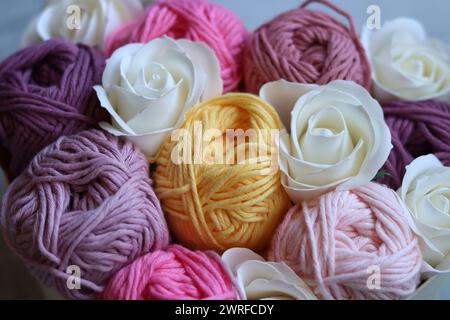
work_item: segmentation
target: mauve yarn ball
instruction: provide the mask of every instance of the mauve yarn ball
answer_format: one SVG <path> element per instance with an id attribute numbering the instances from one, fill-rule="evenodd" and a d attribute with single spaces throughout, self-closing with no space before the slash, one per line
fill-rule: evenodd
<path id="1" fill-rule="evenodd" d="M 110 57 L 115 50 L 129 43 L 145 43 L 165 35 L 174 39 L 187 39 L 193 41 L 203 42 L 214 51 L 221 65 L 221 75 L 224 82 L 224 92 L 235 91 L 241 83 L 242 77 L 242 55 L 249 34 L 243 22 L 231 11 L 217 4 L 204 0 L 160 0 L 152 3 L 140 17 L 118 29 L 108 38 L 105 47 L 105 54 Z"/>
<path id="2" fill-rule="evenodd" d="M 150 253 L 138 259 L 115 274 L 110 281 L 100 298 L 107 300 L 232 300 L 239 299 L 240 295 L 231 277 L 218 254 L 212 251 L 192 251 L 177 244 L 164 249 Z"/>
<path id="3" fill-rule="evenodd" d="M 152 189 L 147 159 L 131 142 L 96 130 L 88 130 L 75 135 L 63 137 L 37 154 L 25 171 L 15 179 L 8 189 L 3 200 L 0 218 L 4 238 L 11 249 L 28 263 L 34 275 L 48 285 L 53 286 L 65 297 L 79 299 L 91 298 L 102 292 L 110 277 L 137 258 L 151 251 L 166 247 L 169 242 L 169 233 L 159 202 Z M 71 281 L 70 266 L 79 267 L 81 272 L 81 290 L 71 289 L 66 284 Z"/>
<path id="4" fill-rule="evenodd" d="M 450 104 L 445 102 L 429 100 L 420 102 L 397 101 L 384 104 L 383 107 L 386 121 L 391 130 L 393 149 L 383 169 L 389 174 L 379 181 L 397 190 L 401 185 L 407 166 L 417 157 L 429 154 L 435 154 L 445 166 L 450 166 Z"/>
<path id="5" fill-rule="evenodd" d="M 257 29 L 253 34 L 244 54 L 244 77 L 246 90 L 256 94 L 265 83 L 282 79 L 293 82 L 324 85 L 334 80 L 352 80 L 368 89 L 371 85 L 371 68 L 364 49 L 359 39 L 353 20 L 349 14 L 325 0 L 311 0 L 305 2 L 298 8 L 282 14 Z M 348 20 L 349 28 L 332 16 L 323 12 L 310 10 L 305 7 L 314 2 L 321 3 L 334 11 Z"/>
<path id="6" fill-rule="evenodd" d="M 11 180 L 20 174 L 26 167 L 35 154 L 61 136 L 76 133 L 93 127 L 101 120 L 107 119 L 106 112 L 99 105 L 93 86 L 100 83 L 105 64 L 105 60 L 101 53 L 86 46 L 73 44 L 65 40 L 58 39 L 48 41 L 28 47 L 12 55 L 0 64 L 0 163 Z"/>

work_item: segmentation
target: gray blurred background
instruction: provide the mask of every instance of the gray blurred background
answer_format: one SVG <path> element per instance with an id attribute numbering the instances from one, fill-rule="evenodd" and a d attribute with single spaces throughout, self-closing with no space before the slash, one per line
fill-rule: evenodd
<path id="1" fill-rule="evenodd" d="M 335 4 L 349 12 L 355 21 L 356 25 L 360 29 L 368 18 L 367 9 L 369 5 L 378 5 L 381 10 L 381 16 L 382 22 L 401 16 L 413 17 L 421 21 L 425 26 L 429 35 L 450 43 L 450 23 L 448 19 L 450 12 L 450 0 L 429 0 L 425 1 L 417 0 L 330 0 Z M 0 59 L 3 59 L 15 51 L 19 49 L 23 32 L 33 16 L 39 12 L 45 1 L 41 0 L 0 0 L 0 11 L 2 15 L 0 22 Z M 8 252 L 0 238 L 0 299 L 36 299 L 48 297 L 48 293 L 41 288 L 28 273 L 22 263 Z M 246 24 L 249 29 L 253 30 L 279 13 L 299 6 L 304 1 L 298 0 L 210 0 L 214 2 L 219 3 L 235 12 Z M 0 199 L 5 187 L 3 177 L 0 171 Z M 447 287 L 445 296 L 450 299 L 450 287 Z M 315 8 L 323 8 L 323 6 L 315 4 Z"/>

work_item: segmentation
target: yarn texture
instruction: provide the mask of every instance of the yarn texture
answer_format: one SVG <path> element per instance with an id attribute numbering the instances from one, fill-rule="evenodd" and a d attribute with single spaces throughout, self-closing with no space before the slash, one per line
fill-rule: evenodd
<path id="1" fill-rule="evenodd" d="M 369 62 L 358 36 L 354 23 L 350 15 L 326 0 L 310 0 L 305 2 L 298 8 L 282 14 L 257 29 L 253 34 L 244 55 L 244 69 L 245 87 L 248 92 L 257 93 L 262 85 L 268 82 L 283 79 L 293 82 L 303 83 L 326 84 L 334 80 L 352 80 L 368 89 L 371 85 L 371 70 Z M 307 9 L 310 4 L 315 2 L 323 4 L 348 20 L 350 29 L 338 20 L 326 13 Z"/>
<path id="2" fill-rule="evenodd" d="M 417 157 L 429 154 L 434 154 L 446 166 L 450 166 L 450 104 L 438 101 L 429 100 L 418 102 L 397 101 L 388 103 L 383 105 L 386 121 L 391 130 L 392 136 L 392 142 L 394 147 L 384 167 L 389 175 L 379 181 L 393 188 L 398 189 L 401 185 L 407 166 Z"/>
<path id="3" fill-rule="evenodd" d="M 172 234 L 183 244 L 190 248 L 199 249 L 210 249 L 220 252 L 233 247 L 246 247 L 257 251 L 265 249 L 272 234 L 282 217 L 290 206 L 290 202 L 280 182 L 280 171 L 276 170 L 271 173 L 270 167 L 278 160 L 276 150 L 268 150 L 265 156 L 248 156 L 245 162 L 236 160 L 239 150 L 248 150 L 256 143 L 247 139 L 241 143 L 236 143 L 233 137 L 227 135 L 227 130 L 240 129 L 244 132 L 251 129 L 259 133 L 266 129 L 281 129 L 281 121 L 272 106 L 255 96 L 246 94 L 229 94 L 224 96 L 205 102 L 190 110 L 181 129 L 190 134 L 183 139 L 183 152 L 195 161 L 173 162 L 173 155 L 179 148 L 179 142 L 167 140 L 163 146 L 157 159 L 157 168 L 154 176 L 155 182 L 155 189 L 160 200 Z M 217 138 L 226 136 L 225 140 L 233 142 L 230 149 L 224 148 L 227 157 L 231 155 L 231 162 L 213 163 L 206 161 L 195 162 L 196 155 L 209 153 L 217 147 L 222 145 L 222 141 L 213 139 L 208 141 L 200 152 L 195 147 L 198 137 L 195 133 L 204 133 L 213 129 Z M 261 139 L 260 147 L 269 149 L 267 140 Z M 202 129 L 198 131 L 197 125 L 203 125 Z"/>
<path id="4" fill-rule="evenodd" d="M 10 56 L 0 66 L 0 163 L 11 180 L 20 174 L 27 166 L 35 154 L 61 136 L 76 133 L 94 126 L 100 121 L 108 119 L 106 114 L 100 107 L 93 86 L 100 83 L 105 62 L 102 54 L 84 45 L 75 45 L 65 40 L 50 40 L 39 44 L 28 47 Z"/>
<path id="5" fill-rule="evenodd" d="M 147 161 L 144 155 L 138 151 L 132 143 L 97 130 L 90 130 L 71 136 L 63 137 L 41 151 L 33 160 L 28 168 L 10 185 L 3 200 L 0 219 L 4 238 L 11 249 L 28 263 L 35 275 L 49 286 L 54 286 L 60 293 L 69 298 L 88 299 L 103 291 L 107 281 L 113 274 L 140 256 L 150 251 L 164 248 L 169 243 L 169 233 L 157 198 L 152 190 Z M 71 274 L 67 272 L 69 266 L 78 266 L 81 272 L 81 290 L 72 290 L 68 288 L 67 281 Z"/>
<path id="6" fill-rule="evenodd" d="M 166 35 L 175 39 L 185 39 L 204 42 L 214 51 L 221 64 L 225 92 L 229 92 L 237 89 L 242 79 L 242 53 L 248 36 L 248 32 L 243 23 L 234 13 L 223 7 L 204 0 L 161 0 L 148 7 L 142 16 L 118 29 L 108 38 L 105 48 L 106 55 L 110 56 L 117 49 L 128 43 L 146 43 L 153 39 Z"/>
<path id="7" fill-rule="evenodd" d="M 212 300 L 232 300 L 239 299 L 239 294 L 231 278 L 217 254 L 212 252 L 191 251 L 178 245 L 174 245 L 166 249 L 147 254 L 121 270 L 112 278 L 101 297 L 106 300 L 201 300 L 205 299 Z"/>
<path id="8" fill-rule="evenodd" d="M 320 298 L 344 300 L 353 299 L 381 299 L 386 300 L 404 298 L 413 293 L 419 283 L 420 270 L 422 262 L 418 241 L 409 227 L 405 210 L 395 192 L 381 185 L 371 183 L 350 191 L 331 192 L 319 198 L 297 205 L 290 210 L 276 233 L 270 255 L 276 261 L 284 261 L 313 288 Z M 369 288 L 368 284 L 377 285 L 369 280 L 372 270 L 380 270 L 379 287 Z"/>

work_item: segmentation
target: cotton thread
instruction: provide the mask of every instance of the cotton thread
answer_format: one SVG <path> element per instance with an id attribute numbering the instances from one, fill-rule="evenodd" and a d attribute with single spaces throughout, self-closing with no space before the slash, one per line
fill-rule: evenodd
<path id="1" fill-rule="evenodd" d="M 150 6 L 142 16 L 118 29 L 108 38 L 105 48 L 105 52 L 108 57 L 117 49 L 128 43 L 145 43 L 165 35 L 175 39 L 185 39 L 203 42 L 209 46 L 215 53 L 221 64 L 225 92 L 236 90 L 240 84 L 242 77 L 242 53 L 248 36 L 248 32 L 243 23 L 234 13 L 216 4 L 203 0 L 161 0 Z"/>
<path id="2" fill-rule="evenodd" d="M 256 251 L 264 249 L 277 225 L 290 206 L 290 202 L 280 182 L 280 170 L 264 176 L 260 173 L 272 165 L 273 156 L 277 161 L 277 154 L 272 150 L 268 150 L 266 157 L 246 159 L 254 162 L 224 164 L 198 163 L 183 163 L 177 164 L 172 161 L 171 155 L 178 145 L 178 141 L 167 141 L 162 147 L 158 157 L 155 175 L 155 189 L 160 200 L 172 233 L 181 243 L 190 248 L 206 250 L 210 249 L 220 252 L 233 247 L 247 247 Z M 218 130 L 218 136 L 225 136 L 228 129 L 256 130 L 281 128 L 281 122 L 276 112 L 272 107 L 256 96 L 244 94 L 229 94 L 201 104 L 190 110 L 181 129 L 190 133 L 183 151 L 195 158 L 195 132 L 197 124 L 202 123 L 204 132 L 209 129 Z M 236 156 L 238 148 L 250 149 L 252 142 L 247 140 L 241 144 L 233 143 L 232 153 Z"/>
<path id="3" fill-rule="evenodd" d="M 35 154 L 61 136 L 76 133 L 95 126 L 99 121 L 106 119 L 107 115 L 100 107 L 92 86 L 100 83 L 105 63 L 103 56 L 91 48 L 81 45 L 77 46 L 65 40 L 50 40 L 43 43 L 28 47 L 10 56 L 0 66 L 0 163 L 6 172 L 10 180 L 16 177 L 24 170 Z"/>
<path id="4" fill-rule="evenodd" d="M 404 208 L 394 191 L 375 183 L 371 183 L 350 191 L 331 192 L 319 198 L 297 205 L 290 210 L 278 230 L 274 239 L 270 255 L 275 261 L 284 261 L 308 283 L 322 299 L 336 299 L 341 300 L 382 299 L 386 300 L 405 298 L 414 292 L 419 282 L 422 259 L 417 240 L 409 227 Z M 367 284 L 372 266 L 379 267 L 380 272 L 379 276 L 380 288 L 369 288 Z"/>
<path id="5" fill-rule="evenodd" d="M 310 0 L 305 2 L 298 8 L 280 15 L 256 30 L 251 37 L 250 43 L 244 53 L 244 75 L 246 91 L 257 94 L 261 86 L 268 82 L 283 79 L 293 82 L 321 84 L 326 84 L 334 80 L 352 80 L 368 89 L 371 85 L 371 70 L 369 62 L 358 36 L 353 20 L 349 14 L 326 0 Z M 323 4 L 348 20 L 350 29 L 333 17 L 323 12 L 310 10 L 305 7 L 315 2 Z"/>
<path id="6" fill-rule="evenodd" d="M 178 245 L 174 245 L 166 249 L 147 254 L 121 270 L 112 278 L 101 297 L 106 300 L 194 300 L 234 300 L 239 298 L 239 294 L 231 278 L 217 254 L 212 252 L 191 251 Z"/>
<path id="7" fill-rule="evenodd" d="M 383 105 L 386 121 L 391 130 L 392 136 L 392 142 L 394 147 L 383 169 L 390 174 L 379 181 L 393 188 L 398 189 L 401 185 L 407 166 L 417 157 L 428 154 L 433 154 L 437 156 L 445 166 L 450 166 L 450 104 L 438 101 L 429 100 L 418 102 L 398 101 L 387 103 Z"/>
<path id="8" fill-rule="evenodd" d="M 102 292 L 107 281 L 113 274 L 140 256 L 150 251 L 161 249 L 168 245 L 169 239 L 168 231 L 159 202 L 152 190 L 147 161 L 144 155 L 131 143 L 97 130 L 92 130 L 58 139 L 55 143 L 42 150 L 33 160 L 30 165 L 9 187 L 3 200 L 0 219 L 4 238 L 11 249 L 27 262 L 34 275 L 49 286 L 53 286 L 67 298 L 88 299 Z M 66 283 L 71 274 L 67 272 L 69 265 L 81 268 L 81 290 L 70 290 Z"/>

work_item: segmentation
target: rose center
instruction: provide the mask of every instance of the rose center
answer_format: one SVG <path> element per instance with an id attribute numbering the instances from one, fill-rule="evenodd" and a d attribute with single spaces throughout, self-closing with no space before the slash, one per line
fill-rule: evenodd
<path id="1" fill-rule="evenodd" d="M 150 87 L 156 90 L 161 90 L 164 86 L 166 82 L 167 76 L 167 72 L 161 65 L 157 64 L 150 64 L 145 68 L 144 73 L 145 81 L 149 87 Z"/>
<path id="2" fill-rule="evenodd" d="M 322 164 L 334 164 L 340 161 L 346 157 L 352 152 L 354 145 L 350 135 L 343 115 L 340 110 L 334 107 L 329 107 L 310 117 L 307 129 L 300 138 L 299 141 L 304 160 L 315 163 Z"/>
<path id="3" fill-rule="evenodd" d="M 450 190 L 447 190 L 440 193 L 435 194 L 430 197 L 430 199 L 434 206 L 440 211 L 446 214 L 450 214 Z"/>
<path id="4" fill-rule="evenodd" d="M 399 61 L 399 66 L 401 71 L 407 74 L 412 77 L 419 79 L 429 79 L 433 77 L 433 62 L 425 55 L 414 54 L 406 57 Z"/>

